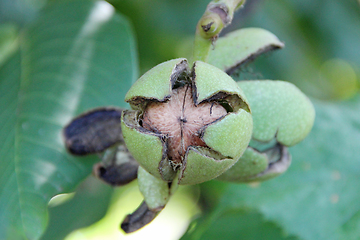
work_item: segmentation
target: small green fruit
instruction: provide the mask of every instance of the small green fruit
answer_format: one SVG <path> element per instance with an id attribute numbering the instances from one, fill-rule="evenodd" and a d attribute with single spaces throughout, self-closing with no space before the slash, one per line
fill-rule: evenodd
<path id="1" fill-rule="evenodd" d="M 195 184 L 210 180 L 220 175 L 234 164 L 244 152 L 249 143 L 252 132 L 252 119 L 249 106 L 243 92 L 232 78 L 218 68 L 203 62 L 196 61 L 190 71 L 186 59 L 175 59 L 161 64 L 148 71 L 133 85 L 126 95 L 125 99 L 134 110 L 124 110 L 122 117 L 122 128 L 124 140 L 129 150 L 133 156 L 145 170 L 154 176 L 165 181 L 172 182 L 178 170 L 178 184 Z"/>
<path id="2" fill-rule="evenodd" d="M 218 178 L 219 180 L 237 182 L 264 181 L 282 174 L 287 170 L 291 162 L 291 156 L 287 149 L 303 140 L 310 132 L 314 122 L 315 114 L 314 108 L 310 100 L 294 85 L 288 82 L 278 81 L 260 80 L 262 81 L 242 81 L 237 84 L 245 91 L 252 108 L 252 114 L 254 126 L 252 140 L 247 149 L 236 164 Z"/>

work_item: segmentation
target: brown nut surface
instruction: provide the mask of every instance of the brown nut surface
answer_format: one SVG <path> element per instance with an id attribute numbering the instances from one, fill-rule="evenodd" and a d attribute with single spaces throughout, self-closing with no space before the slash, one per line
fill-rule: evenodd
<path id="1" fill-rule="evenodd" d="M 181 164 L 189 146 L 200 146 L 205 147 L 206 145 L 199 135 L 201 128 L 223 117 L 227 114 L 226 109 L 216 102 L 205 102 L 195 106 L 192 94 L 192 86 L 186 85 L 173 91 L 171 98 L 166 103 L 154 102 L 150 103 L 146 108 L 143 117 L 143 127 L 154 132 L 159 132 L 168 136 L 168 155 L 172 165 L 177 166 Z"/>

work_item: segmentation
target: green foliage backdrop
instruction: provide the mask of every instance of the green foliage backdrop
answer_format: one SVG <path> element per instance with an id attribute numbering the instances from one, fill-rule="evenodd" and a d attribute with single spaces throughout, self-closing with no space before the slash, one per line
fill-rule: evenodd
<path id="1" fill-rule="evenodd" d="M 83 1 L 79 0 L 50 4 L 40 12 L 37 18 L 19 34 L 19 49 L 0 69 L 1 80 L 0 85 L 1 102 L 0 107 L 2 127 L 1 136 L 1 196 L 0 239 L 38 239 L 46 228 L 48 219 L 47 206 L 49 199 L 57 194 L 73 190 L 91 171 L 92 164 L 96 161 L 96 156 L 85 159 L 78 159 L 69 155 L 64 148 L 61 133 L 62 128 L 76 115 L 90 108 L 107 105 L 126 106 L 122 100 L 125 93 L 137 77 L 137 63 L 134 40 L 127 20 L 116 13 L 110 4 L 103 2 Z"/>
<path id="2" fill-rule="evenodd" d="M 195 27 L 207 4 L 208 0 L 155 0 L 151 1 L 113 0 L 109 1 L 75 0 L 0 0 L 0 239 L 62 239 L 74 229 L 88 225 L 100 219 L 105 213 L 112 190 L 96 181 L 88 181 L 80 187 L 74 198 L 62 205 L 47 209 L 48 200 L 56 194 L 73 191 L 90 173 L 97 156 L 76 159 L 65 152 L 61 137 L 61 130 L 72 117 L 93 107 L 110 105 L 126 107 L 123 96 L 141 73 L 159 63 L 174 57 L 190 57 Z M 277 178 L 260 184 L 242 185 L 212 181 L 201 185 L 200 207 L 204 213 L 193 221 L 182 239 L 360 239 L 360 101 L 359 90 L 360 68 L 360 6 L 357 0 L 311 1 L 281 0 L 275 1 L 248 0 L 247 4 L 236 16 L 228 31 L 242 27 L 261 27 L 272 32 L 285 42 L 285 49 L 262 57 L 239 70 L 234 77 L 238 80 L 260 78 L 290 80 L 312 97 L 316 110 L 316 121 L 312 132 L 304 141 L 290 149 L 294 161 L 288 172 Z"/>

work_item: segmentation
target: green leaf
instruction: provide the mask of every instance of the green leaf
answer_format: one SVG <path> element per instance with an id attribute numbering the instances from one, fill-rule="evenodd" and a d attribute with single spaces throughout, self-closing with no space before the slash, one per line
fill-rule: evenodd
<path id="1" fill-rule="evenodd" d="M 16 51 L 18 47 L 18 43 L 17 39 L 18 31 L 15 25 L 11 24 L 4 24 L 0 25 L 0 66 Z"/>
<path id="2" fill-rule="evenodd" d="M 127 20 L 115 13 L 114 9 L 107 2 L 97 1 L 78 0 L 57 2 L 46 7 L 35 22 L 23 32 L 21 42 L 21 53 L 16 55 L 0 69 L 0 122 L 2 127 L 0 134 L 0 164 L 1 168 L 0 187 L 0 239 L 39 239 L 48 223 L 47 203 L 52 196 L 60 193 L 72 191 L 91 171 L 92 164 L 97 161 L 97 157 L 76 158 L 68 154 L 65 150 L 61 134 L 62 128 L 76 115 L 88 109 L 99 106 L 110 105 L 127 107 L 123 100 L 126 92 L 137 77 L 137 63 L 133 35 Z"/>
<path id="3" fill-rule="evenodd" d="M 281 228 L 272 222 L 266 221 L 262 215 L 258 212 L 253 210 L 249 210 L 229 209 L 228 211 L 213 215 L 210 217 L 214 220 L 206 222 L 207 216 L 197 219 L 192 224 L 190 227 L 194 229 L 202 227 L 203 232 L 197 231 L 193 234 L 189 233 L 183 236 L 182 240 L 208 240 L 213 239 L 232 240 L 236 239 L 247 240 L 256 240 L 260 239 L 273 240 L 293 240 L 298 239 L 283 232 Z"/>
<path id="4" fill-rule="evenodd" d="M 246 28 L 244 29 L 236 30 L 220 38 L 216 41 L 214 50 L 209 52 L 208 63 L 209 63 L 221 69 L 229 74 L 233 73 L 239 66 L 249 61 L 254 60 L 258 56 L 269 51 L 284 47 L 284 44 L 274 35 L 268 31 L 263 29 L 257 28 Z"/>
<path id="5" fill-rule="evenodd" d="M 41 240 L 61 240 L 65 239 L 67 235 L 76 229 L 86 227 L 100 220 L 107 212 L 113 191 L 114 189 L 91 176 L 84 181 L 78 188 L 73 199 L 70 200 L 60 205 L 49 208 L 49 214 L 50 216 L 49 225 Z"/>
<path id="6" fill-rule="evenodd" d="M 0 0 L 0 22 L 8 22 L 15 23 L 21 25 L 23 25 L 31 21 L 32 21 L 39 11 L 39 9 L 49 0 L 29 0 L 31 1 L 25 0 Z"/>
<path id="7" fill-rule="evenodd" d="M 20 85 L 20 71 L 19 67 L 20 63 L 20 54 L 18 53 L 14 56 L 0 68 L 0 147 L 0 200 L 0 210 L 2 214 L 0 216 L 0 239 L 10 239 L 10 235 L 15 240 L 22 239 L 21 224 L 19 220 L 20 215 L 18 186 L 16 177 L 14 157 L 15 157 L 14 145 L 15 141 L 16 114 L 17 108 L 17 96 Z"/>
<path id="8" fill-rule="evenodd" d="M 313 129 L 309 136 L 302 142 L 290 149 L 293 157 L 293 162 L 288 171 L 278 178 L 260 184 L 242 185 L 220 183 L 225 189 L 217 205 L 213 208 L 215 212 L 225 213 L 231 210 L 252 209 L 262 215 L 266 221 L 272 221 L 287 233 L 306 240 L 319 239 L 358 239 L 360 220 L 359 216 L 360 210 L 360 187 L 358 183 L 360 178 L 360 166 L 359 162 L 360 150 L 359 146 L 360 132 L 360 96 L 358 96 L 350 102 L 334 103 L 314 102 L 317 115 Z M 211 194 L 210 190 L 220 182 L 213 182 L 203 184 L 208 191 L 205 196 Z M 231 225 L 233 230 L 239 228 L 235 222 Z M 213 195 L 219 195 L 216 191 Z M 236 234 L 242 234 L 238 230 Z M 196 226 L 194 232 L 196 235 Z"/>

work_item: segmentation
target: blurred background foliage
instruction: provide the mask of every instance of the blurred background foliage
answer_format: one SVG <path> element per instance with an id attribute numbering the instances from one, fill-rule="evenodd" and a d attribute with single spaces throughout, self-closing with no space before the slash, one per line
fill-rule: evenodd
<path id="1" fill-rule="evenodd" d="M 196 215 L 183 239 L 360 239 L 360 98 L 359 94 L 360 78 L 360 6 L 357 0 L 306 0 L 302 1 L 290 0 L 269 1 L 265 0 L 247 0 L 246 7 L 237 12 L 232 24 L 222 34 L 239 28 L 258 27 L 269 30 L 286 44 L 283 50 L 267 54 L 239 69 L 234 76 L 235 80 L 266 79 L 279 79 L 292 82 L 312 98 L 316 108 L 317 116 L 314 129 L 308 138 L 290 150 L 293 156 L 293 163 L 288 172 L 278 178 L 261 184 L 239 185 L 212 181 L 199 186 L 183 187 L 172 199 L 167 207 L 154 222 L 137 233 L 125 236 L 134 239 L 154 238 L 159 239 L 179 239 Z M 178 57 L 191 57 L 193 37 L 196 25 L 209 0 L 108 0 L 118 12 L 127 18 L 132 25 L 137 43 L 140 74 L 163 61 Z M 127 213 L 131 213 L 142 200 L 135 183 L 125 187 L 113 189 L 90 177 L 79 186 L 75 194 L 52 200 L 49 206 L 49 225 L 41 239 L 121 239 L 125 237 L 118 229 L 119 224 Z M 0 0 L 0 68 L 6 64 L 19 46 L 24 30 L 41 16 L 43 9 L 50 3 L 70 1 L 66 0 Z"/>
<path id="2" fill-rule="evenodd" d="M 308 94 L 317 98 L 326 99 L 345 99 L 354 95 L 359 90 L 359 78 L 360 50 L 359 46 L 360 32 L 360 11 L 359 4 L 356 0 L 338 1 L 292 1 L 282 0 L 274 2 L 263 0 L 248 1 L 245 8 L 238 12 L 231 26 L 226 29 L 222 34 L 242 27 L 260 27 L 268 30 L 278 36 L 286 45 L 286 49 L 265 56 L 239 70 L 241 79 L 252 79 L 256 78 L 271 79 L 283 79 L 294 83 Z M 140 64 L 142 72 L 165 60 L 184 55 L 191 56 L 192 37 L 194 30 L 194 26 L 203 13 L 208 1 L 158 1 L 110 1 L 117 9 L 130 18 L 136 30 L 139 48 Z"/>

